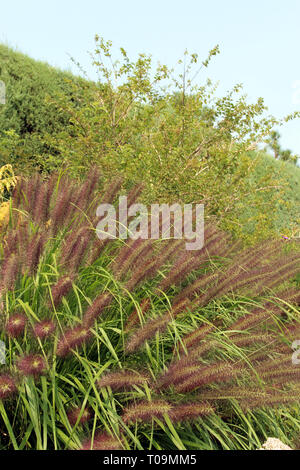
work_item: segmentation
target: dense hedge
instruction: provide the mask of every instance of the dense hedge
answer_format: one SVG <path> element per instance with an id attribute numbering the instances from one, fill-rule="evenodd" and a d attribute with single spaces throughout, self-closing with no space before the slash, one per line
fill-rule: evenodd
<path id="1" fill-rule="evenodd" d="M 26 162 L 30 165 L 30 161 L 35 166 L 43 166 L 41 156 L 51 150 L 41 137 L 45 130 L 52 135 L 56 133 L 68 124 L 69 117 L 63 112 L 59 112 L 49 105 L 50 101 L 62 94 L 71 100 L 80 99 L 80 94 L 84 92 L 86 86 L 91 86 L 88 82 L 67 72 L 61 71 L 45 63 L 37 61 L 4 45 L 0 45 L 0 80 L 5 83 L 6 91 L 6 104 L 0 107 L 0 137 L 1 141 L 0 152 L 0 166 L 8 162 L 19 165 Z M 78 85 L 75 90 L 74 84 Z"/>

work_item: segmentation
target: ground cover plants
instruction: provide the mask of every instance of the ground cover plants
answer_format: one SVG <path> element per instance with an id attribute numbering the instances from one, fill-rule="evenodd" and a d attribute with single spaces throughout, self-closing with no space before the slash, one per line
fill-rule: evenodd
<path id="1" fill-rule="evenodd" d="M 300 338 L 299 307 L 300 300 L 299 287 L 300 254 L 297 242 L 278 238 L 245 248 L 218 227 L 216 218 L 207 218 L 205 226 L 205 244 L 202 250 L 186 251 L 184 240 L 99 240 L 95 235 L 97 205 L 115 201 L 121 186 L 121 180 L 114 180 L 102 191 L 97 168 L 92 168 L 84 181 L 79 183 L 62 172 L 46 179 L 38 174 L 19 180 L 10 201 L 10 218 L 1 249 L 1 339 L 6 347 L 6 364 L 0 365 L 0 448 L 7 449 L 255 449 L 271 434 L 290 444 L 299 437 L 300 366 L 292 362 L 292 343 Z M 128 194 L 128 206 L 137 200 L 143 187 L 135 185 Z"/>

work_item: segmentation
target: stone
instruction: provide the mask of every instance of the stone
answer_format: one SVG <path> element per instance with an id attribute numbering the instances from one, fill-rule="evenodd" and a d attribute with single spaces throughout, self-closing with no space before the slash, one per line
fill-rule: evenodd
<path id="1" fill-rule="evenodd" d="M 276 438 L 268 438 L 267 440 L 262 446 L 259 450 L 292 450 L 289 446 L 285 445 L 282 441 Z"/>

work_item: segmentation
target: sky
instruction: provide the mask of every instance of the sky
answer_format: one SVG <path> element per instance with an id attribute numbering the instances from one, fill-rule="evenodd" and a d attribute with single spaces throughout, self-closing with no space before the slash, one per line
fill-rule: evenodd
<path id="1" fill-rule="evenodd" d="M 221 52 L 198 77 L 198 84 L 204 83 L 207 77 L 220 82 L 218 94 L 222 95 L 237 83 L 242 83 L 250 103 L 263 96 L 270 113 L 279 118 L 300 109 L 300 64 L 299 57 L 300 35 L 300 0 L 294 0 L 155 0 L 147 1 L 141 0 L 58 0 L 0 0 L 0 41 L 36 59 L 42 60 L 60 68 L 78 73 L 69 56 L 81 64 L 91 78 L 95 79 L 95 72 L 91 65 L 89 52 L 93 52 L 95 34 L 112 41 L 115 48 L 123 47 L 131 58 L 135 58 L 140 52 L 151 54 L 155 63 L 159 61 L 171 67 L 182 57 L 185 49 L 205 59 L 210 49 L 219 44 Z M 280 128 L 282 148 L 288 148 L 300 155 L 300 119 Z"/>

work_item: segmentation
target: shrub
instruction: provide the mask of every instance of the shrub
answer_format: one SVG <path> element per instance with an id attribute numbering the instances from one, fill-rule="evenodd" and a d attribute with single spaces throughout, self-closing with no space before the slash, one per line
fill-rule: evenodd
<path id="1" fill-rule="evenodd" d="M 57 111 L 47 104 L 49 99 L 58 99 L 62 93 L 68 100 L 78 102 L 86 87 L 92 86 L 92 84 L 83 79 L 74 76 L 70 73 L 58 70 L 45 63 L 33 60 L 27 56 L 4 45 L 0 45 L 0 80 L 5 83 L 6 91 L 6 104 L 0 107 L 0 137 L 1 141 L 0 156 L 0 165 L 7 163 L 12 163 L 19 173 L 30 172 L 34 169 L 38 169 L 46 173 L 59 166 L 61 161 L 60 155 L 43 140 L 43 133 L 47 130 L 50 135 L 54 135 L 68 124 L 69 116 L 64 114 L 63 110 Z"/>
<path id="2" fill-rule="evenodd" d="M 198 76 L 201 69 L 208 66 L 213 57 L 219 53 L 218 46 L 210 51 L 207 60 L 201 62 L 197 55 L 186 53 L 180 63 L 181 71 L 173 71 L 162 65 L 153 66 L 151 57 L 141 53 L 136 60 L 130 60 L 125 50 L 121 48 L 116 61 L 111 42 L 96 36 L 96 45 L 93 61 L 99 80 L 94 87 L 87 88 L 79 104 L 77 99 L 70 101 L 64 94 L 50 101 L 49 106 L 55 112 L 62 110 L 69 119 L 68 125 L 53 135 L 45 133 L 43 138 L 57 154 L 63 155 L 71 173 L 80 175 L 87 164 L 97 162 L 106 181 L 114 174 L 122 174 L 126 189 L 142 179 L 145 184 L 142 199 L 145 203 L 179 201 L 187 203 L 205 201 L 207 213 L 222 219 L 222 226 L 239 237 L 246 238 L 250 230 L 252 241 L 268 237 L 275 233 L 272 218 L 265 215 L 273 212 L 273 199 L 284 192 L 284 183 L 281 172 L 259 174 L 255 169 L 264 159 L 259 151 L 253 159 L 250 150 L 259 142 L 264 141 L 274 125 L 284 123 L 266 115 L 267 109 L 262 98 L 249 104 L 239 84 L 221 98 L 217 97 L 215 86 L 210 80 L 199 84 Z M 245 198 L 252 209 L 250 224 L 241 223 L 240 214 L 245 208 Z"/>

